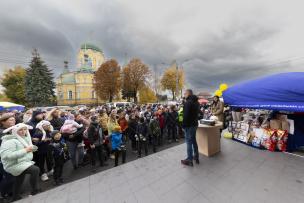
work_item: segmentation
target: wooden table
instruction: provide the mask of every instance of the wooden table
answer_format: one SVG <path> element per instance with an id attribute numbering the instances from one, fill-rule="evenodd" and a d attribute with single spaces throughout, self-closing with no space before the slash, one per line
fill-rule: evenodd
<path id="1" fill-rule="evenodd" d="M 220 130 L 223 124 L 221 123 L 223 122 L 219 122 L 214 125 L 216 126 L 211 126 L 203 124 L 199 124 L 198 129 L 197 127 L 196 138 L 197 141 L 199 152 L 202 154 L 208 157 L 212 156 L 220 152 Z"/>

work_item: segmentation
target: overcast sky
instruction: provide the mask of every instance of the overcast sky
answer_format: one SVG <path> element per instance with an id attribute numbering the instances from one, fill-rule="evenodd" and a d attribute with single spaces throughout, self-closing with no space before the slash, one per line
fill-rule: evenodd
<path id="1" fill-rule="evenodd" d="M 197 91 L 204 90 L 213 91 L 220 83 L 225 82 L 230 85 L 266 74 L 289 71 L 304 71 L 304 40 L 303 11 L 304 3 L 300 0 L 209 0 L 149 0 L 48 0 L 10 0 L 0 2 L 0 72 L 16 64 L 27 65 L 30 59 L 32 49 L 36 47 L 48 65 L 53 68 L 56 75 L 63 69 L 63 60 L 68 60 L 71 67 L 75 67 L 77 50 L 82 43 L 89 42 L 96 44 L 104 51 L 106 58 L 117 58 L 122 65 L 126 60 L 135 57 L 139 57 L 152 68 L 157 67 L 160 73 L 165 67 L 161 63 L 171 63 L 175 58 L 185 71 L 187 87 L 193 88 Z"/>

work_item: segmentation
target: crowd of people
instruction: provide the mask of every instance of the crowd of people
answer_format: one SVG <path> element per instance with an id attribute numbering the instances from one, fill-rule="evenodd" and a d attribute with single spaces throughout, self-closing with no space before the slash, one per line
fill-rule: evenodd
<path id="1" fill-rule="evenodd" d="M 1 141 L 0 154 L 1 158 L 0 167 L 0 188 L 2 198 L 16 200 L 21 199 L 20 190 L 26 174 L 30 175 L 31 194 L 35 195 L 41 191 L 39 185 L 40 181 L 46 181 L 53 177 L 54 185 L 59 185 L 63 183 L 62 173 L 64 164 L 68 161 L 72 163 L 74 170 L 87 164 L 91 164 L 91 172 L 96 172 L 97 167 L 107 166 L 110 158 L 114 160 L 114 167 L 126 162 L 127 153 L 135 153 L 138 158 L 148 155 L 151 151 L 155 153 L 161 145 L 178 142 L 180 138 L 186 138 L 187 148 L 187 158 L 180 162 L 185 165 L 193 166 L 192 160 L 199 164 L 198 150 L 195 137 L 196 130 L 200 113 L 204 112 L 204 108 L 200 111 L 198 99 L 189 89 L 185 94 L 184 104 L 170 106 L 158 104 L 154 105 L 135 105 L 122 108 L 117 108 L 105 105 L 96 107 L 83 107 L 69 111 L 62 111 L 56 108 L 48 112 L 39 109 L 29 110 L 24 113 L 16 112 L 2 112 L 0 116 L 0 131 Z M 220 105 L 215 98 L 213 112 L 219 114 Z M 127 148 L 132 150 L 127 152 Z"/>
<path id="2" fill-rule="evenodd" d="M 47 181 L 52 175 L 55 186 L 63 183 L 62 172 L 64 164 L 69 160 L 71 161 L 75 170 L 84 165 L 86 160 L 90 160 L 92 167 L 92 172 L 95 172 L 98 166 L 102 167 L 108 164 L 107 159 L 114 159 L 114 166 L 118 166 L 119 162 L 125 163 L 126 159 L 127 153 L 135 153 L 139 157 L 150 154 L 149 151 L 156 152 L 158 147 L 164 144 L 174 142 L 178 142 L 183 135 L 181 130 L 182 124 L 182 110 L 181 106 L 150 105 L 134 105 L 122 109 L 106 106 L 101 106 L 93 108 L 82 108 L 71 111 L 61 111 L 58 109 L 54 109 L 50 112 L 46 112 L 39 109 L 29 110 L 22 114 L 18 112 L 6 112 L 1 114 L 0 121 L 0 134 L 2 142 L 0 150 L 1 162 L 0 168 L 1 172 L 1 194 L 3 198 L 7 198 L 12 195 L 14 200 L 20 199 L 20 188 L 26 174 L 30 174 L 30 182 L 32 189 L 32 196 L 40 192 L 39 185 L 39 181 Z M 127 152 L 127 144 L 131 145 L 132 152 Z"/>

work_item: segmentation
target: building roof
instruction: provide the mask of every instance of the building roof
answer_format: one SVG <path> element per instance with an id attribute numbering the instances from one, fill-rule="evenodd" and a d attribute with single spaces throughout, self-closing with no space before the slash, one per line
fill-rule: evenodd
<path id="1" fill-rule="evenodd" d="M 102 50 L 98 47 L 95 45 L 88 43 L 84 43 L 86 44 L 82 44 L 81 47 L 82 50 L 89 49 L 99 52 L 102 52 Z"/>
<path id="2" fill-rule="evenodd" d="M 76 82 L 74 73 L 70 72 L 71 73 L 61 74 L 60 78 L 61 76 L 62 80 L 62 83 L 65 84 L 69 84 L 74 83 Z"/>

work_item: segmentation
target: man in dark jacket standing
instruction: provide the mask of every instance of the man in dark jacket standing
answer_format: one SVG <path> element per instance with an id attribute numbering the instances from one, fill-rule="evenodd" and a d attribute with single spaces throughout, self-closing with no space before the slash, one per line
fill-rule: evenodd
<path id="1" fill-rule="evenodd" d="M 183 124 L 183 128 L 185 132 L 185 136 L 187 147 L 187 157 L 185 160 L 181 160 L 181 164 L 189 166 L 193 166 L 193 157 L 198 165 L 199 163 L 199 156 L 197 143 L 196 138 L 196 132 L 198 125 L 198 120 L 199 108 L 198 97 L 194 95 L 193 94 L 192 90 L 189 89 L 185 91 L 184 95 L 186 100 L 184 104 Z M 194 152 L 194 158 L 193 155 L 193 150 Z"/>

